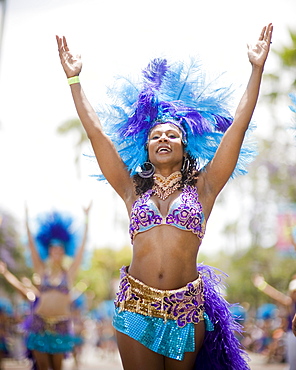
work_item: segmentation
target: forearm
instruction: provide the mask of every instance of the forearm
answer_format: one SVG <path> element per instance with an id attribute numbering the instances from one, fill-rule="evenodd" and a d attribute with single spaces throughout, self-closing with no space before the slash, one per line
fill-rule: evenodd
<path id="1" fill-rule="evenodd" d="M 86 216 L 85 219 L 85 225 L 84 232 L 81 244 L 76 257 L 76 261 L 75 261 L 77 265 L 77 269 L 78 269 L 82 261 L 84 253 L 87 240 L 88 236 L 88 231 L 89 227 L 88 222 L 88 216 Z"/>
<path id="2" fill-rule="evenodd" d="M 23 284 L 18 280 L 16 276 L 13 275 L 10 271 L 6 270 L 3 274 L 3 275 L 7 282 L 11 285 L 21 293 L 25 296 L 26 296 L 27 291 Z"/>
<path id="3" fill-rule="evenodd" d="M 241 129 L 247 130 L 249 124 L 251 120 L 254 110 L 256 106 L 259 95 L 260 88 L 262 77 L 263 71 L 263 67 L 256 66 L 252 66 L 252 72 L 246 89 L 242 97 L 235 113 L 234 120 L 234 124 L 238 124 Z"/>
<path id="4" fill-rule="evenodd" d="M 97 137 L 98 134 L 103 133 L 101 124 L 97 115 L 93 108 L 86 97 L 84 92 L 80 83 L 77 83 L 70 85 L 72 95 L 77 113 L 87 134 L 90 139 L 95 136 Z"/>
<path id="5" fill-rule="evenodd" d="M 69 270 L 69 272 L 72 276 L 72 280 L 74 277 L 74 276 L 78 270 L 82 262 L 83 257 L 87 240 L 88 234 L 88 227 L 89 229 L 88 220 L 88 215 L 85 215 L 85 223 L 84 232 L 80 246 L 77 252 L 74 260 Z"/>
<path id="6" fill-rule="evenodd" d="M 289 306 L 291 303 L 291 298 L 284 294 L 279 291 L 264 281 L 262 281 L 258 286 L 257 284 L 257 288 L 263 292 L 267 295 L 281 304 L 285 306 Z"/>

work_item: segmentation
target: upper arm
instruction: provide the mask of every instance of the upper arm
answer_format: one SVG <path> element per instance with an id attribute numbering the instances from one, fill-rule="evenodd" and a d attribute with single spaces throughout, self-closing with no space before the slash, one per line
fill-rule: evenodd
<path id="1" fill-rule="evenodd" d="M 39 274 L 42 274 L 44 270 L 44 263 L 41 258 L 36 248 L 36 246 L 30 231 L 28 232 L 29 240 L 29 246 L 31 254 L 32 263 L 35 271 Z"/>
<path id="2" fill-rule="evenodd" d="M 71 88 L 72 93 L 77 112 L 85 130 L 91 142 L 97 161 L 103 174 L 107 180 L 119 195 L 124 199 L 125 199 L 127 191 L 128 193 L 133 185 L 132 179 L 130 178 L 129 173 L 117 150 L 108 135 L 104 133 L 103 128 L 97 114 L 87 99 L 80 85 L 81 84 L 73 84 Z"/>
<path id="3" fill-rule="evenodd" d="M 218 148 L 213 158 L 206 167 L 205 172 L 205 177 L 208 187 L 215 197 L 217 196 L 231 176 L 236 166 L 245 134 L 245 130 L 240 127 L 237 127 L 234 122 L 228 129 L 224 135 Z"/>
<path id="4" fill-rule="evenodd" d="M 123 199 L 125 200 L 130 192 L 134 191 L 134 186 L 133 181 L 127 168 L 116 149 L 110 138 L 104 133 L 101 131 L 94 135 L 89 137 L 99 166 L 105 178 L 119 195 Z"/>

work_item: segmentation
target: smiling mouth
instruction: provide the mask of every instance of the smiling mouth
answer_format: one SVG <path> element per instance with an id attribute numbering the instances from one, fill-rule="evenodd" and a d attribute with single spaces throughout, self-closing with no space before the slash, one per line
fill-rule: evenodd
<path id="1" fill-rule="evenodd" d="M 166 153 L 171 152 L 171 149 L 167 147 L 160 147 L 157 151 L 157 153 Z"/>

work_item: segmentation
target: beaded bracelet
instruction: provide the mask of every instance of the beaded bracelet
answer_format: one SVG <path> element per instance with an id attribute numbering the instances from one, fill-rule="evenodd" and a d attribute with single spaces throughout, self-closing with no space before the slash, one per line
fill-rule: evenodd
<path id="1" fill-rule="evenodd" d="M 80 83 L 80 81 L 79 76 L 72 76 L 74 77 L 69 77 L 67 80 L 69 85 L 75 84 L 76 83 Z"/>

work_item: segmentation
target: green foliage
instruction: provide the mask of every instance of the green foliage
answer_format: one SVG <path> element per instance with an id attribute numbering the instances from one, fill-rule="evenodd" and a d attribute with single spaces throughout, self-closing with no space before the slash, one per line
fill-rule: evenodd
<path id="1" fill-rule="evenodd" d="M 296 63 L 296 32 L 289 29 L 290 40 L 290 44 L 281 46 L 277 49 L 272 46 L 272 52 L 277 58 L 278 62 L 278 66 L 274 73 L 266 74 L 263 78 L 270 83 L 271 88 L 269 93 L 265 96 L 270 98 L 270 102 L 275 102 L 278 97 L 284 94 L 291 92 L 291 87 L 294 88 L 296 87 L 295 69 Z M 289 81 L 287 86 L 286 81 Z"/>
<path id="2" fill-rule="evenodd" d="M 57 130 L 58 133 L 64 135 L 62 134 L 67 134 L 71 132 L 75 132 L 78 134 L 79 138 L 78 142 L 77 140 L 77 145 L 81 145 L 82 144 L 88 140 L 87 135 L 81 124 L 80 120 L 78 119 L 72 119 L 66 121 L 59 126 Z"/>
<path id="3" fill-rule="evenodd" d="M 214 258 L 200 256 L 199 260 L 204 260 L 208 264 L 225 272 L 228 276 L 225 280 L 227 291 L 227 298 L 229 302 L 242 304 L 246 302 L 253 308 L 257 308 L 262 304 L 268 302 L 275 303 L 274 301 L 253 285 L 253 278 L 258 274 L 263 276 L 268 283 L 283 293 L 287 292 L 288 285 L 292 277 L 296 272 L 296 266 L 295 259 L 285 258 L 279 254 L 275 247 L 267 248 L 263 248 L 259 246 L 254 246 L 243 252 L 237 252 L 230 256 L 223 252 L 218 253 Z"/>
<path id="4" fill-rule="evenodd" d="M 274 49 L 274 53 L 277 54 L 281 61 L 282 66 L 285 67 L 290 68 L 290 67 L 294 68 L 296 64 L 296 34 L 293 30 L 289 30 L 289 32 L 291 43 L 290 45 L 283 45 L 280 50 Z"/>
<path id="5" fill-rule="evenodd" d="M 93 302 L 91 306 L 96 307 L 99 302 L 108 299 L 114 299 L 114 283 L 119 277 L 119 270 L 122 265 L 129 265 L 131 258 L 131 247 L 125 247 L 118 251 L 108 248 L 95 249 L 91 261 L 91 268 L 87 271 L 80 271 L 80 273 L 77 280 L 85 282 L 88 287 L 87 289 L 87 293 L 91 293 Z"/>

